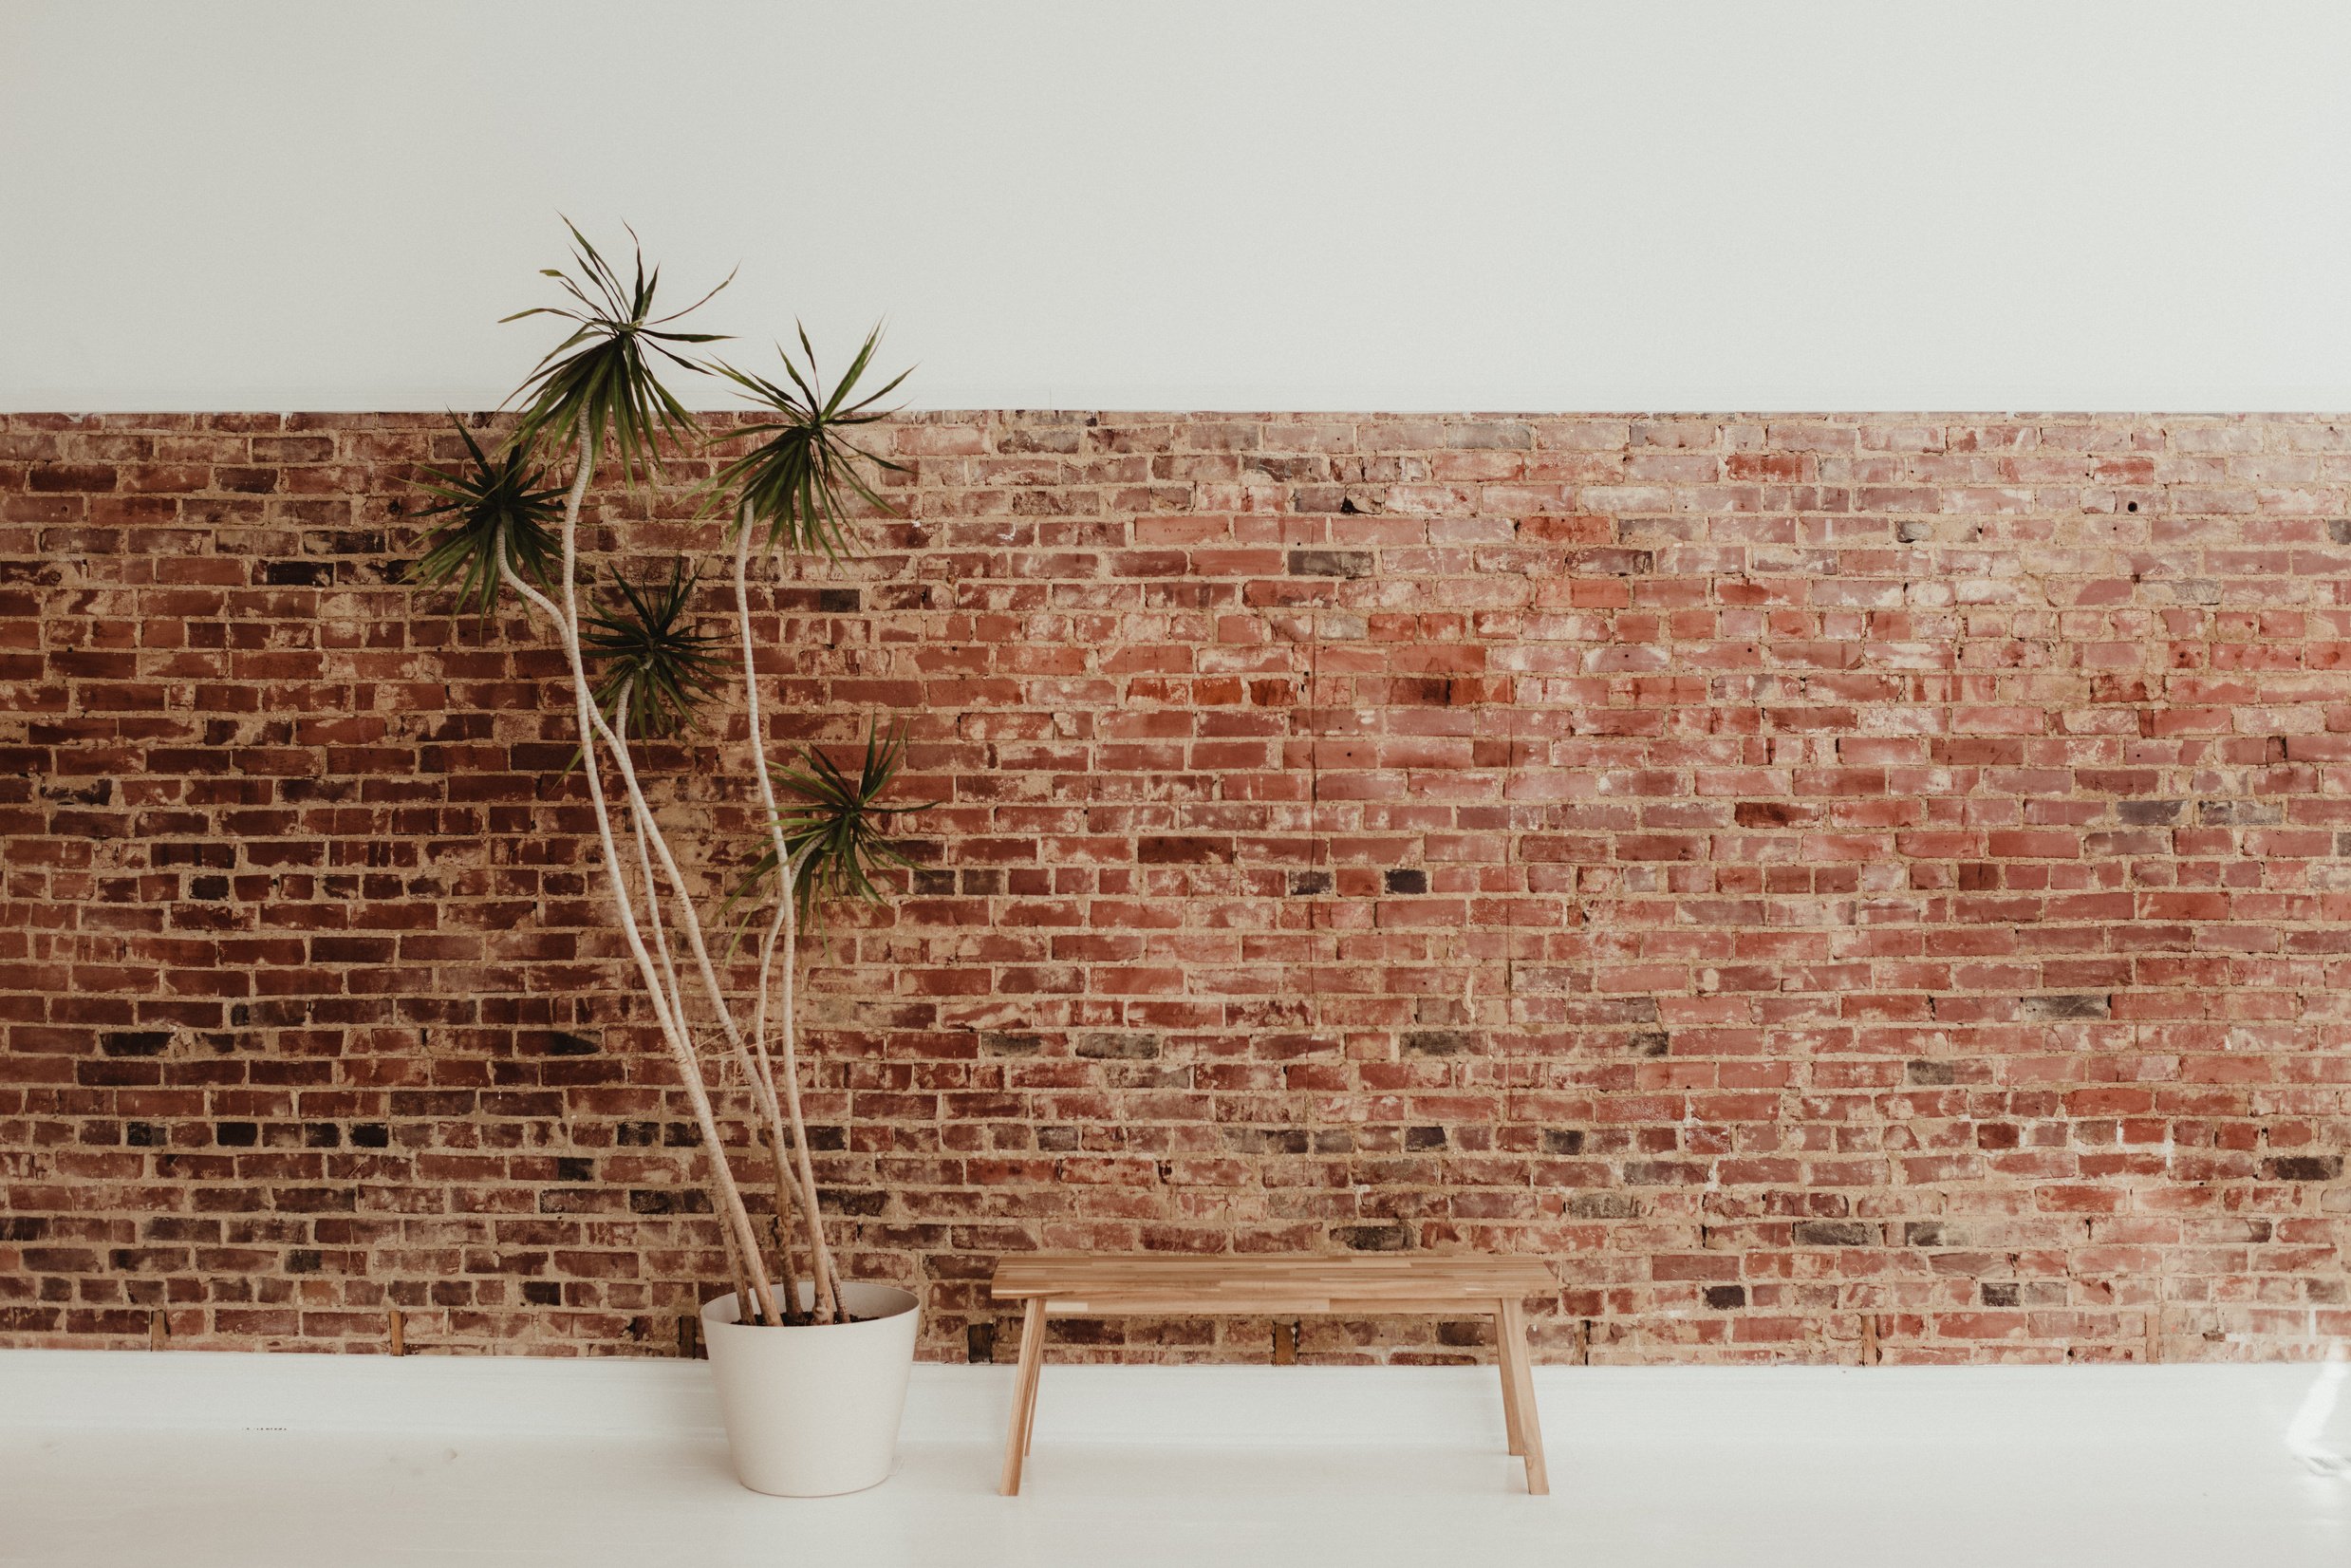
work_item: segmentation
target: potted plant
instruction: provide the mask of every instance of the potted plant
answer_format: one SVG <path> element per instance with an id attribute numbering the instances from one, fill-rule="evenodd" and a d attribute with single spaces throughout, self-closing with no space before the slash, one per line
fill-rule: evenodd
<path id="1" fill-rule="evenodd" d="M 414 575 L 425 584 L 450 584 L 486 618 L 512 588 L 561 645 L 606 893 L 651 1014 L 696 1120 L 734 1288 L 701 1309 L 706 1340 L 739 1478 L 756 1491 L 813 1496 L 862 1489 L 887 1477 L 918 1329 L 917 1298 L 893 1286 L 842 1279 L 828 1243 L 802 1109 L 793 994 L 800 936 L 831 900 L 883 898 L 881 870 L 906 861 L 885 831 L 897 809 L 882 803 L 905 756 L 903 740 L 870 727 L 854 773 L 810 747 L 783 765 L 768 756 L 751 610 L 751 569 L 792 551 L 843 553 L 856 507 L 886 511 L 868 473 L 897 467 L 856 445 L 857 429 L 886 416 L 875 407 L 905 377 L 861 396 L 878 331 L 828 390 L 803 331 L 805 368 L 783 347 L 781 382 L 696 357 L 718 336 L 677 328 L 686 311 L 656 315 L 657 269 L 625 280 L 573 226 L 573 267 L 548 271 L 569 297 L 505 319 L 551 314 L 572 327 L 522 383 L 514 430 L 494 457 L 461 425 L 467 464 L 421 478 L 438 523 Z M 714 439 L 748 439 L 750 449 L 718 464 L 704 501 L 731 569 L 734 645 L 693 619 L 700 570 L 681 555 L 648 575 L 614 572 L 607 591 L 581 567 L 579 531 L 592 476 L 606 462 L 633 488 L 680 450 L 713 440 L 662 379 L 677 372 L 716 375 L 753 401 L 760 420 Z M 729 892 L 708 922 L 645 791 L 633 743 L 683 732 L 730 676 L 739 680 L 760 835 L 714 886 Z M 743 1092 L 772 1174 L 773 1231 L 757 1223 L 727 1153 L 713 1085 Z M 728 983 L 737 962 L 756 965 L 747 986 Z"/>

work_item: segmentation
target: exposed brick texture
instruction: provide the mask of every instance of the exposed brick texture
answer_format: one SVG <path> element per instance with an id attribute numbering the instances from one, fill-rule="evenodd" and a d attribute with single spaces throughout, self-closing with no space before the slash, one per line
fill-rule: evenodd
<path id="1" fill-rule="evenodd" d="M 2350 1330 L 2351 425 L 2318 418 L 982 416 L 912 418 L 883 437 L 913 468 L 864 560 L 809 569 L 763 612 L 785 736 L 850 740 L 873 712 L 909 725 L 920 869 L 892 913 L 838 924 L 812 979 L 820 1173 L 855 1270 L 924 1292 L 927 1354 L 959 1358 L 1002 1341 L 981 1285 L 994 1254 L 1031 1246 L 1372 1250 L 1469 1243 L 1549 1259 L 1560 1289 L 1534 1306 L 1543 1355 L 1599 1361 L 2209 1359 L 2305 1355 Z M 174 1345 L 380 1350 L 395 1304 L 413 1350 L 677 1353 L 677 1316 L 721 1277 L 681 1107 L 601 908 L 558 663 L 518 620 L 485 631 L 400 583 L 412 463 L 455 443 L 429 416 L 0 417 L 0 1343 L 145 1344 L 156 1307 Z M 1072 1324 L 1062 1354 L 1264 1357 L 1264 1323 Z M 1307 1320 L 1303 1359 L 1475 1355 L 1468 1324 Z M 747 825 L 724 713 L 694 746 L 653 753 L 662 789 Z M 648 501 L 600 490 L 598 539 L 670 546 L 697 529 L 677 487 Z"/>

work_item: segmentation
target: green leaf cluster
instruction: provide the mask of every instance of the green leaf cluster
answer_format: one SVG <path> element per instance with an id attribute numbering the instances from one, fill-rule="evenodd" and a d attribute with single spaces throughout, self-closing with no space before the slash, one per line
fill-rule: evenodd
<path id="1" fill-rule="evenodd" d="M 690 623 L 690 604 L 699 575 L 686 573 L 682 560 L 673 559 L 668 583 L 639 586 L 615 571 L 612 581 L 618 596 L 587 607 L 580 631 L 583 650 L 603 660 L 605 669 L 592 696 L 608 723 L 615 723 L 624 696 L 629 702 L 635 733 L 657 737 L 674 735 L 693 726 L 695 706 L 717 687 L 721 671 L 718 650 L 721 638 Z"/>
<path id="2" fill-rule="evenodd" d="M 652 315 L 660 269 L 647 272 L 639 244 L 632 281 L 625 283 L 575 226 L 565 220 L 574 241 L 577 277 L 562 269 L 542 269 L 542 274 L 556 279 L 575 302 L 572 307 L 542 306 L 501 318 L 509 322 L 545 313 L 571 321 L 576 327 L 534 369 L 516 394 L 524 400 L 513 440 L 521 448 L 535 448 L 550 437 L 559 441 L 585 437 L 584 461 L 590 466 L 608 450 L 629 483 L 660 465 L 660 444 L 698 431 L 698 421 L 659 378 L 662 361 L 698 373 L 707 368 L 669 345 L 720 342 L 722 335 L 662 329 L 724 289 L 733 274 L 683 310 L 658 317 Z"/>
<path id="3" fill-rule="evenodd" d="M 872 487 L 859 464 L 898 473 L 905 468 L 856 445 L 852 431 L 888 417 L 877 404 L 905 380 L 907 370 L 863 397 L 856 396 L 881 338 L 877 326 L 830 393 L 824 390 L 813 349 L 804 327 L 797 333 L 808 364 L 805 374 L 783 345 L 776 347 L 789 386 L 719 362 L 712 368 L 736 383 L 763 411 L 778 417 L 739 429 L 737 433 L 764 438 L 753 450 L 721 467 L 710 483 L 715 499 L 734 492 L 737 513 L 748 511 L 753 522 L 766 526 L 769 548 L 785 547 L 837 558 L 848 551 L 844 499 L 850 495 L 884 513 L 890 510 Z"/>
<path id="4" fill-rule="evenodd" d="M 925 808 L 929 803 L 892 807 L 879 803 L 902 771 L 906 745 L 902 731 L 886 736 L 869 724 L 861 763 L 853 775 L 813 746 L 799 749 L 800 767 L 777 766 L 774 779 L 800 798 L 779 809 L 777 820 L 787 855 L 800 866 L 793 890 L 798 919 L 804 926 L 814 924 L 826 901 L 845 896 L 878 904 L 886 897 L 875 878 L 884 868 L 915 864 L 886 832 L 890 817 Z M 772 843 L 735 889 L 730 905 L 756 899 L 777 872 L 778 860 Z"/>
<path id="5" fill-rule="evenodd" d="M 735 525 L 763 529 L 768 548 L 847 554 L 851 508 L 889 513 L 870 476 L 905 468 L 858 444 L 860 429 L 889 417 L 880 403 L 905 382 L 905 372 L 866 391 L 881 334 L 869 333 L 836 383 L 827 387 L 806 329 L 797 331 L 799 356 L 778 344 L 781 372 L 773 378 L 693 357 L 693 346 L 723 340 L 719 334 L 681 331 L 672 325 L 727 287 L 732 274 L 684 310 L 656 314 L 659 268 L 647 270 L 640 244 L 625 277 L 568 218 L 573 266 L 542 271 L 560 284 L 569 303 L 527 308 L 503 320 L 550 315 L 572 326 L 517 388 L 518 423 L 496 458 L 459 422 L 471 462 L 461 474 L 428 470 L 419 483 L 437 502 L 419 515 L 444 518 L 411 574 L 420 583 L 457 583 L 459 600 L 489 615 L 498 601 L 501 561 L 540 588 L 560 582 L 565 492 L 551 485 L 539 455 L 568 454 L 584 473 L 609 455 L 631 485 L 659 469 L 664 449 L 700 433 L 697 419 L 662 380 L 667 369 L 721 375 L 755 403 L 758 421 L 729 430 L 713 441 L 750 437 L 755 445 L 716 471 L 703 510 L 728 505 Z M 625 704 L 635 735 L 667 737 L 693 727 L 698 704 L 720 682 L 722 639 L 693 623 L 697 576 L 673 558 L 666 581 L 612 575 L 611 590 L 581 607 L 581 650 L 601 664 L 591 699 L 610 724 Z M 800 918 L 812 924 L 828 899 L 880 900 L 879 872 L 912 863 L 887 834 L 888 820 L 909 808 L 879 804 L 904 763 L 905 739 L 869 726 L 862 761 L 852 773 L 811 747 L 775 777 L 796 799 L 777 815 L 787 852 L 801 868 L 793 888 Z M 770 886 L 781 869 L 772 843 L 729 901 L 733 905 Z"/>
<path id="6" fill-rule="evenodd" d="M 510 446 L 496 460 L 488 457 L 470 430 L 453 413 L 452 420 L 467 447 L 468 466 L 457 474 L 429 468 L 416 483 L 438 502 L 415 513 L 420 517 L 447 517 L 429 538 L 425 552 L 411 568 L 410 580 L 430 587 L 457 580 L 459 606 L 471 604 L 485 620 L 494 611 L 502 588 L 498 568 L 501 557 L 521 576 L 543 589 L 551 583 L 558 569 L 562 489 L 547 485 L 548 476 L 522 448 Z"/>

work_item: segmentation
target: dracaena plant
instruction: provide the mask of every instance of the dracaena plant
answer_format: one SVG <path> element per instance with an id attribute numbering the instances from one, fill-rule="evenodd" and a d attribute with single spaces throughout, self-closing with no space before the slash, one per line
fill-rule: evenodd
<path id="1" fill-rule="evenodd" d="M 823 1223 L 802 1106 L 793 994 L 800 934 L 829 901 L 883 899 L 888 868 L 907 863 L 887 831 L 899 811 L 884 801 L 905 760 L 904 740 L 869 725 L 864 757 L 853 775 L 812 747 L 780 765 L 768 755 L 750 602 L 752 555 L 780 562 L 785 551 L 846 553 L 859 511 L 886 510 L 871 475 L 896 466 L 857 445 L 854 433 L 885 416 L 875 404 L 903 380 L 862 392 L 878 340 L 870 335 L 839 380 L 826 388 L 804 332 L 805 369 L 779 346 L 780 381 L 695 357 L 718 336 L 675 326 L 718 289 L 680 312 L 656 313 L 660 274 L 638 256 L 626 280 L 569 224 L 572 267 L 549 271 L 569 300 L 505 318 L 554 315 L 572 327 L 518 388 L 519 414 L 506 448 L 493 458 L 460 423 L 470 464 L 457 475 L 430 469 L 419 483 L 438 502 L 420 514 L 442 518 L 413 575 L 424 584 L 456 584 L 460 602 L 488 616 L 509 588 L 550 628 L 565 657 L 584 776 L 613 914 L 699 1128 L 743 1322 L 845 1321 L 840 1285 Z M 734 646 L 697 619 L 700 571 L 681 555 L 648 575 L 610 574 L 611 588 L 584 604 L 578 532 L 592 474 L 606 459 L 629 486 L 657 475 L 669 456 L 707 440 L 699 421 L 663 377 L 711 374 L 756 401 L 751 450 L 718 464 L 702 511 L 725 514 L 714 543 L 730 554 Z M 644 788 L 634 742 L 691 729 L 701 701 L 737 681 L 749 722 L 748 769 L 759 805 L 759 839 L 736 849 L 736 873 L 706 867 L 702 884 L 732 887 L 708 923 Z M 773 1176 L 774 1230 L 759 1225 L 728 1158 L 712 1082 L 745 1089 Z M 756 980 L 748 990 L 728 985 L 720 968 L 739 941 L 756 937 Z M 713 954 L 710 936 L 731 926 L 728 952 Z M 568 463 L 568 487 L 548 479 Z"/>
<path id="2" fill-rule="evenodd" d="M 421 518 L 441 517 L 410 576 L 417 582 L 432 587 L 457 580 L 458 603 L 471 605 L 485 621 L 494 608 L 501 586 L 500 561 L 541 588 L 548 585 L 559 546 L 554 526 L 561 514 L 562 488 L 544 486 L 547 476 L 525 448 L 510 448 L 494 460 L 487 456 L 470 429 L 453 416 L 452 420 L 465 444 L 469 463 L 459 474 L 428 468 L 417 485 L 437 501 L 415 513 Z"/>

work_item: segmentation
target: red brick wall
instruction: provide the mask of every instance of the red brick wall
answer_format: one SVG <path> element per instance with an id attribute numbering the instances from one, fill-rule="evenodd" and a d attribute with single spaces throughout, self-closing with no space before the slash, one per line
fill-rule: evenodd
<path id="1" fill-rule="evenodd" d="M 1475 1245 L 1541 1255 L 1560 1279 L 1536 1318 L 1546 1356 L 1593 1360 L 2221 1358 L 2295 1355 L 2348 1333 L 2351 968 L 2351 429 L 2318 418 L 986 416 L 915 419 L 887 435 L 916 470 L 866 560 L 810 571 L 767 612 L 787 734 L 847 739 L 877 710 L 910 724 L 924 868 L 893 915 L 838 929 L 813 978 L 824 1177 L 859 1271 L 923 1288 L 930 1355 L 966 1354 L 994 1254 L 1038 1244 L 1214 1250 Z M 406 465 L 448 439 L 429 416 L 0 417 L 0 1343 L 143 1344 L 159 1306 L 173 1344 L 379 1349 L 392 1305 L 422 1349 L 675 1353 L 677 1315 L 719 1277 L 673 1092 L 605 924 L 555 665 L 518 621 L 486 634 L 398 583 Z M 1072 1344 L 1133 1357 L 1265 1354 L 1265 1324 L 1070 1325 Z M 1308 1356 L 1465 1354 L 1467 1325 L 1307 1322 Z M 675 798 L 737 801 L 722 719 L 705 745 L 653 759 Z M 693 531 L 674 492 L 626 537 L 670 546 Z"/>

